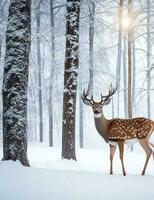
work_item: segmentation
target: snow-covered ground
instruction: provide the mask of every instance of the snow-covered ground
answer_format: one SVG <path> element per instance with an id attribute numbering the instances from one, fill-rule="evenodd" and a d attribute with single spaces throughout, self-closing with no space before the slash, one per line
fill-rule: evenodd
<path id="1" fill-rule="evenodd" d="M 143 167 L 145 158 L 144 152 L 138 148 L 132 153 L 126 149 L 125 154 L 125 165 L 127 173 L 126 177 L 121 176 L 121 165 L 118 157 L 118 153 L 116 154 L 114 162 L 114 170 L 115 174 L 112 176 L 108 175 L 109 167 L 108 151 L 103 149 L 101 150 L 77 150 L 77 162 L 73 161 L 61 160 L 60 150 L 42 146 L 30 145 L 28 150 L 29 158 L 32 167 L 30 168 L 21 166 L 19 162 L 14 162 L 10 161 L 4 162 L 0 162 L 0 178 L 1 182 L 0 189 L 0 200 L 67 200 L 138 200 L 154 200 L 154 162 L 151 156 L 151 158 L 147 170 L 146 176 L 139 176 Z M 0 150 L 0 156 L 2 156 L 2 152 Z"/>

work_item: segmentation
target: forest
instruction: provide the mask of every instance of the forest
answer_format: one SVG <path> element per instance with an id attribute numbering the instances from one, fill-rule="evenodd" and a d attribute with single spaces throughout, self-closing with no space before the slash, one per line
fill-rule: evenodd
<path id="1" fill-rule="evenodd" d="M 153 104 L 154 94 L 154 0 L 0 0 L 0 116 L 0 175 L 2 182 L 0 189 L 0 199 L 7 200 L 21 199 L 26 200 L 47 200 L 52 199 L 57 200 L 64 199 L 68 200 L 99 199 L 111 200 L 116 199 L 120 200 L 153 199 L 154 169 L 154 138 L 153 134 L 154 126 L 154 108 Z"/>

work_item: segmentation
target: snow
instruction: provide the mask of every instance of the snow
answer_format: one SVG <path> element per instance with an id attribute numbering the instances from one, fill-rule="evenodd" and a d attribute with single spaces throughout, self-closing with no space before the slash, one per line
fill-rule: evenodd
<path id="1" fill-rule="evenodd" d="M 53 148 L 46 147 L 43 145 L 30 145 L 28 149 L 28 153 L 31 165 L 31 167 L 23 167 L 19 162 L 7 161 L 0 162 L 0 178 L 1 182 L 0 191 L 0 199 L 5 200 L 52 200 L 94 200 L 94 199 L 101 200 L 137 200 L 135 199 L 144 200 L 146 199 L 153 200 L 154 192 L 153 188 L 154 184 L 154 162 L 151 157 L 145 177 L 140 175 L 144 162 L 145 156 L 141 149 L 137 148 L 136 147 L 133 153 L 126 148 L 125 155 L 125 163 L 127 174 L 126 178 L 122 176 L 120 162 L 117 153 L 114 162 L 114 170 L 115 174 L 111 176 L 108 174 L 109 168 L 109 164 L 108 151 L 104 149 L 98 150 L 87 149 L 85 150 L 77 149 L 77 157 L 78 161 L 61 160 L 61 150 Z M 2 156 L 2 152 L 0 150 L 0 156 Z"/>

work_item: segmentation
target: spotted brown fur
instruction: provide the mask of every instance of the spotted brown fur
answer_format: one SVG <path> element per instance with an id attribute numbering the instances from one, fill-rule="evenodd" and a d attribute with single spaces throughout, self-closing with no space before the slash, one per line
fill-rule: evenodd
<path id="1" fill-rule="evenodd" d="M 110 126 L 109 130 L 108 139 L 114 140 L 119 139 L 124 140 L 138 138 L 140 139 L 146 137 L 150 132 L 153 126 L 152 125 L 153 122 L 151 120 L 144 118 L 134 118 L 132 119 L 113 119 Z"/>

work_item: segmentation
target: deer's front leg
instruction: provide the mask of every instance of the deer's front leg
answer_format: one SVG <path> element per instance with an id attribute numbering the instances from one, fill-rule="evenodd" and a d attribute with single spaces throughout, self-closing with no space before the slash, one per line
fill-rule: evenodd
<path id="1" fill-rule="evenodd" d="M 116 148 L 116 146 L 115 145 L 111 145 L 110 143 L 109 147 L 110 145 L 110 175 L 114 174 L 113 173 L 113 159 L 115 154 Z"/>
<path id="2" fill-rule="evenodd" d="M 118 144 L 119 150 L 119 154 L 122 166 L 123 175 L 125 176 L 126 175 L 126 171 L 125 171 L 123 159 L 124 149 L 124 141 L 119 141 Z"/>

